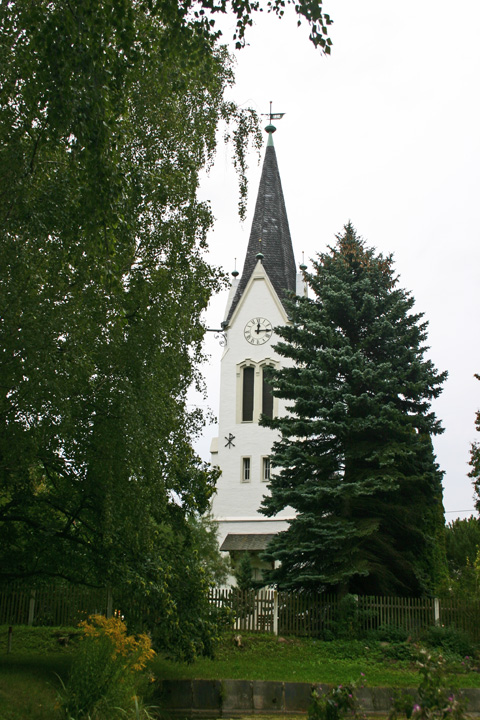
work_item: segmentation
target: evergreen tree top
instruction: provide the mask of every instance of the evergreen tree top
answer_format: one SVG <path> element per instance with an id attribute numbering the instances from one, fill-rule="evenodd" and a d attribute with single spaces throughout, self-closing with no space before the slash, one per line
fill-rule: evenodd
<path id="1" fill-rule="evenodd" d="M 320 256 L 325 262 L 342 260 L 348 267 L 371 272 L 375 269 L 391 279 L 393 273 L 392 268 L 393 256 L 389 255 L 385 259 L 382 254 L 375 255 L 375 251 L 371 248 L 367 248 L 365 242 L 361 237 L 357 235 L 354 227 L 350 221 L 344 226 L 344 235 L 336 234 L 337 246 L 329 247 L 331 255 L 324 255 Z M 393 285 L 396 280 L 392 280 Z"/>
<path id="2" fill-rule="evenodd" d="M 419 594 L 430 591 L 440 573 L 441 560 L 433 553 L 435 535 L 443 525 L 441 477 L 432 449 L 431 436 L 443 431 L 430 402 L 439 395 L 447 373 L 439 373 L 425 354 L 426 324 L 421 313 L 414 313 L 414 298 L 399 286 L 391 255 L 386 257 L 368 247 L 349 222 L 334 246 L 318 256 L 312 272 L 304 274 L 311 291 L 310 296 L 292 297 L 288 304 L 291 324 L 275 329 L 281 340 L 276 347 L 278 354 L 295 362 L 271 372 L 273 394 L 287 402 L 288 415 L 263 419 L 264 424 L 280 432 L 280 439 L 273 445 L 271 495 L 263 500 L 262 512 L 270 517 L 290 506 L 298 512 L 289 529 L 273 538 L 265 558 L 283 563 L 272 574 L 271 580 L 285 586 L 381 594 Z"/>

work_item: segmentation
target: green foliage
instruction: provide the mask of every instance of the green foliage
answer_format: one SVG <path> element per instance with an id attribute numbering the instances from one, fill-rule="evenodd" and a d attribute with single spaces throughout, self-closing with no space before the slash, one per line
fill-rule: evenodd
<path id="1" fill-rule="evenodd" d="M 459 693 L 452 690 L 451 679 L 448 675 L 448 665 L 442 656 L 432 654 L 425 650 L 420 650 L 417 665 L 421 676 L 421 680 L 418 690 L 418 699 L 416 703 L 410 695 L 396 696 L 392 711 L 389 716 L 389 720 L 396 720 L 402 710 L 407 718 L 411 717 L 417 720 L 428 720 L 450 718 L 461 720 L 467 717 L 466 712 L 466 703 Z"/>
<path id="2" fill-rule="evenodd" d="M 422 633 L 422 642 L 438 651 L 442 651 L 444 655 L 454 656 L 458 659 L 473 655 L 475 650 L 473 643 L 465 633 L 452 626 L 432 626 L 426 632 Z"/>
<path id="3" fill-rule="evenodd" d="M 232 613 L 234 617 L 241 618 L 245 618 L 252 615 L 255 611 L 255 594 L 256 584 L 253 578 L 253 570 L 249 552 L 243 552 L 234 569 L 234 574 L 236 585 L 232 590 Z"/>
<path id="4" fill-rule="evenodd" d="M 387 720 L 396 720 L 404 715 L 409 720 L 412 715 L 415 702 L 413 696 L 409 693 L 395 689 L 393 693 L 391 709 Z"/>
<path id="5" fill-rule="evenodd" d="M 169 573 L 166 584 L 159 578 L 143 587 L 143 596 L 134 585 L 124 586 L 118 600 L 128 626 L 133 631 L 149 630 L 156 649 L 163 648 L 171 655 L 190 662 L 199 654 L 212 655 L 219 631 L 224 624 L 224 613 L 220 610 L 212 608 L 208 598 L 208 592 L 211 582 L 211 577 L 206 571 L 188 528 L 179 523 L 177 527 L 165 529 L 159 539 L 160 557 L 169 559 L 170 564 L 165 566 L 165 571 Z M 161 590 L 165 584 L 168 589 L 168 596 Z"/>
<path id="6" fill-rule="evenodd" d="M 416 647 L 410 642 L 391 642 L 393 643 L 383 644 L 381 649 L 383 657 L 388 661 L 410 663 L 414 662 L 418 654 Z"/>
<path id="7" fill-rule="evenodd" d="M 188 521 L 189 527 L 192 537 L 193 544 L 198 555 L 199 561 L 208 581 L 211 586 L 221 586 L 225 585 L 230 572 L 231 566 L 229 557 L 219 552 L 218 534 L 218 524 L 208 511 L 204 516 L 195 515 L 191 516 Z"/>
<path id="8" fill-rule="evenodd" d="M 413 687 L 417 682 L 417 672 L 411 659 L 393 661 L 388 659 L 379 643 L 368 639 L 351 641 L 345 640 L 324 641 L 297 637 L 276 637 L 268 635 L 242 633 L 242 647 L 238 648 L 233 641 L 231 631 L 224 635 L 216 649 L 214 661 L 200 657 L 191 665 L 167 662 L 159 654 L 153 662 L 152 671 L 161 678 L 197 678 L 214 679 L 220 677 L 227 677 L 235 679 L 285 681 L 313 683 L 319 682 L 337 685 L 349 678 L 359 677 L 363 671 L 368 677 L 369 685 L 382 687 L 391 686 Z M 467 673 L 468 668 L 463 667 L 462 685 L 478 686 L 479 681 L 478 675 Z"/>
<path id="9" fill-rule="evenodd" d="M 252 565 L 249 553 L 245 551 L 241 556 L 235 569 L 234 575 L 238 588 L 242 591 L 246 591 L 251 590 L 254 586 Z"/>
<path id="10" fill-rule="evenodd" d="M 262 419 L 264 424 L 280 432 L 280 440 L 274 444 L 271 459 L 276 470 L 270 484 L 271 495 L 263 500 L 262 513 L 271 517 L 290 505 L 297 514 L 287 530 L 274 536 L 264 559 L 281 564 L 266 579 L 283 587 L 375 595 L 417 595 L 432 593 L 446 571 L 442 538 L 444 525 L 441 480 L 430 437 L 443 431 L 429 404 L 439 395 L 447 373 L 438 373 L 430 360 L 425 359 L 427 324 L 413 309 L 414 298 L 398 286 L 391 257 L 385 257 L 370 250 L 349 223 L 328 253 L 319 254 L 312 273 L 305 274 L 312 296 L 292 298 L 288 306 L 291 324 L 276 329 L 281 338 L 276 348 L 280 355 L 294 362 L 272 373 L 273 394 L 285 401 L 290 410 L 288 416 Z"/>
<path id="11" fill-rule="evenodd" d="M 61 696 L 61 702 L 66 720 L 103 720 L 120 718 L 127 716 L 134 717 L 137 675 L 153 655 L 147 638 L 136 639 L 126 634 L 126 627 L 122 622 L 114 618 L 107 620 L 98 616 L 85 625 L 85 635 L 76 652 L 68 681 Z"/>
<path id="12" fill-rule="evenodd" d="M 393 625 L 386 624 L 382 624 L 373 632 L 374 636 L 376 640 L 392 643 L 400 643 L 404 642 L 408 638 L 408 634 L 404 628 Z"/>
<path id="13" fill-rule="evenodd" d="M 347 716 L 355 718 L 359 717 L 359 705 L 356 694 L 357 683 L 351 682 L 344 685 L 339 685 L 325 693 L 319 694 L 315 689 L 312 693 L 312 700 L 308 710 L 308 720 L 341 720 Z"/>
<path id="14" fill-rule="evenodd" d="M 198 369 L 202 357 L 203 311 L 222 283 L 222 274 L 205 261 L 206 235 L 212 223 L 210 207 L 197 199 L 199 175 L 212 162 L 220 123 L 229 126 L 240 175 L 245 172 L 245 153 L 249 138 L 259 145 L 255 115 L 224 100 L 224 92 L 233 81 L 231 60 L 200 17 L 175 4 L 83 0 L 75 3 L 23 0 L 0 4 L 0 251 L 2 259 L 0 340 L 4 354 L 0 375 L 2 388 L 0 438 L 0 585 L 19 578 L 31 584 L 53 577 L 98 587 L 112 586 L 118 597 L 150 602 L 170 643 L 183 641 L 189 654 L 193 643 L 177 629 L 199 627 L 193 647 L 208 645 L 213 622 L 204 597 L 211 578 L 197 551 L 188 517 L 206 511 L 218 474 L 192 451 L 192 440 L 206 422 L 200 410 L 189 411 L 185 402 L 189 386 L 202 384 Z"/>
<path id="15" fill-rule="evenodd" d="M 362 636 L 361 628 L 362 626 L 362 613 L 369 613 L 358 608 L 358 598 L 352 594 L 345 594 L 339 600 L 336 611 L 329 623 L 325 623 L 321 635 L 326 640 L 352 639 L 357 639 Z"/>
<path id="16" fill-rule="evenodd" d="M 447 560 L 450 573 L 452 576 L 461 571 L 469 564 L 473 564 L 477 556 L 480 545 L 480 521 L 473 515 L 466 519 L 456 519 L 447 525 L 445 537 L 446 543 Z"/>
<path id="17" fill-rule="evenodd" d="M 11 656 L 23 656 L 36 653 L 44 655 L 44 656 L 59 653 L 70 655 L 75 649 L 82 634 L 80 628 L 62 627 L 40 627 L 16 625 L 12 627 L 12 635 Z M 5 625 L 0 626 L 0 647 L 1 651 L 7 648 L 8 634 L 9 626 Z"/>
<path id="18" fill-rule="evenodd" d="M 473 480 L 474 488 L 476 496 L 476 508 L 478 512 L 480 509 L 480 443 L 472 443 L 471 449 L 470 464 L 472 468 L 469 475 Z M 476 412 L 475 426 L 477 431 L 480 432 L 480 410 Z M 480 375 L 475 374 L 475 379 L 480 380 Z"/>
<path id="19" fill-rule="evenodd" d="M 60 677 L 66 678 L 68 671 L 66 666 L 69 658 L 56 656 L 43 656 L 39 654 L 21 658 L 9 656 L 0 656 L 0 717 L 4 720 L 54 720 L 60 720 L 61 716 L 58 704 L 58 691 L 61 686 Z"/>
<path id="20" fill-rule="evenodd" d="M 123 664 L 112 659 L 112 642 L 105 637 L 100 640 L 89 638 L 82 643 L 72 668 L 71 673 L 62 701 L 66 718 L 108 717 L 110 713 L 112 718 L 120 717 L 123 709 L 128 705 L 135 692 L 134 678 L 124 671 Z"/>
<path id="21" fill-rule="evenodd" d="M 476 517 L 472 516 L 466 519 L 457 519 L 446 526 L 445 531 L 446 553 L 448 568 L 448 575 L 445 579 L 440 590 L 441 594 L 453 595 L 463 599 L 477 600 L 479 595 L 480 545 L 480 523 Z"/>
<path id="22" fill-rule="evenodd" d="M 246 146 L 261 144 L 256 114 L 225 100 L 225 90 L 233 83 L 232 60 L 217 41 L 216 15 L 233 12 L 239 46 L 260 3 L 189 0 L 180 4 L 166 0 L 78 0 L 22 0 L 0 4 L 0 250 L 2 259 L 0 340 L 5 358 L 1 366 L 0 489 L 0 585 L 19 578 L 34 584 L 51 577 L 94 586 L 110 585 L 124 605 L 148 603 L 152 612 L 132 623 L 152 622 L 158 640 L 188 656 L 211 647 L 216 623 L 204 598 L 214 570 L 200 556 L 202 538 L 188 519 L 206 511 L 218 475 L 192 451 L 192 440 L 206 422 L 201 412 L 186 409 L 188 387 L 201 384 L 198 368 L 202 357 L 203 311 L 222 283 L 222 274 L 205 261 L 206 237 L 213 221 L 210 206 L 197 200 L 200 173 L 212 163 L 220 124 L 231 138 L 240 179 L 240 215 L 246 206 Z M 322 11 L 321 0 L 293 1 L 296 11 L 310 23 L 312 41 L 329 52 L 328 17 Z M 266 7 L 281 16 L 285 2 L 274 0 Z"/>

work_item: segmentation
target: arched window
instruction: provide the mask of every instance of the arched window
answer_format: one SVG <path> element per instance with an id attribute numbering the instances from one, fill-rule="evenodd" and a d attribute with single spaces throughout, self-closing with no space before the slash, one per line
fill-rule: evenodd
<path id="1" fill-rule="evenodd" d="M 272 388 L 268 380 L 268 376 L 271 366 L 265 365 L 262 369 L 262 411 L 265 416 L 272 418 L 273 416 L 273 399 Z"/>
<path id="2" fill-rule="evenodd" d="M 254 385 L 255 369 L 251 366 L 247 366 L 243 368 L 242 408 L 242 421 L 247 422 L 253 421 L 254 397 Z"/>

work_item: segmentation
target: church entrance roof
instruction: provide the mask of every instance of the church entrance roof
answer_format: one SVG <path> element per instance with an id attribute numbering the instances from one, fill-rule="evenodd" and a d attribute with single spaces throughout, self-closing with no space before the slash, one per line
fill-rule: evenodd
<path id="1" fill-rule="evenodd" d="M 265 534 L 228 534 L 222 544 L 220 548 L 221 551 L 262 551 L 266 549 L 270 541 L 276 534 L 271 533 Z"/>

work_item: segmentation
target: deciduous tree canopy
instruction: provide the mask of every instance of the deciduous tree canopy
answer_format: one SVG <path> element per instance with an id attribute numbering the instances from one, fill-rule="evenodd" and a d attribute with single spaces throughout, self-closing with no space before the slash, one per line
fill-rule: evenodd
<path id="1" fill-rule="evenodd" d="M 409 293 L 399 288 L 391 257 L 384 257 L 369 249 L 349 223 L 330 250 L 319 255 L 312 272 L 305 275 L 312 297 L 295 297 L 289 302 L 290 325 L 277 329 L 281 339 L 276 351 L 296 364 L 272 372 L 273 394 L 286 400 L 290 410 L 286 417 L 263 418 L 264 424 L 281 432 L 279 441 L 273 445 L 272 463 L 275 468 L 270 485 L 271 495 L 264 500 L 261 512 L 270 517 L 290 505 L 297 513 L 288 530 L 277 535 L 268 548 L 267 559 L 282 561 L 268 579 L 282 586 L 380 594 L 419 594 L 431 592 L 444 569 L 442 475 L 435 462 L 430 437 L 442 430 L 429 404 L 440 392 L 446 373 L 439 373 L 425 356 L 426 323 L 413 311 L 414 301 Z"/>
<path id="2" fill-rule="evenodd" d="M 189 654 L 202 645 L 202 610 L 208 578 L 208 566 L 200 564 L 188 515 L 205 511 L 217 474 L 192 453 L 191 440 L 204 421 L 200 412 L 186 410 L 186 390 L 199 379 L 197 370 L 203 333 L 201 314 L 222 276 L 204 261 L 205 239 L 213 218 L 208 205 L 197 200 L 199 174 L 212 160 L 220 121 L 231 122 L 243 203 L 246 143 L 249 137 L 259 144 L 255 117 L 224 100 L 224 91 L 233 81 L 230 57 L 217 43 L 214 14 L 232 10 L 237 18 L 237 40 L 240 45 L 258 3 L 195 2 L 120 0 L 20 0 L 0 4 L 0 300 L 1 384 L 0 471 L 0 583 L 20 578 L 32 581 L 54 577 L 95 585 L 109 584 L 129 594 L 147 595 L 168 643 L 180 635 Z M 295 4 L 311 24 L 313 41 L 326 47 L 321 1 Z M 281 14 L 284 2 L 275 2 L 272 9 Z"/>
<path id="3" fill-rule="evenodd" d="M 446 546 L 446 553 L 449 575 L 446 579 L 444 590 L 448 595 L 453 593 L 464 600 L 471 599 L 477 600 L 480 589 L 479 581 L 480 561 L 480 522 L 476 517 L 472 516 L 466 519 L 457 519 L 447 525 L 445 534 Z"/>

